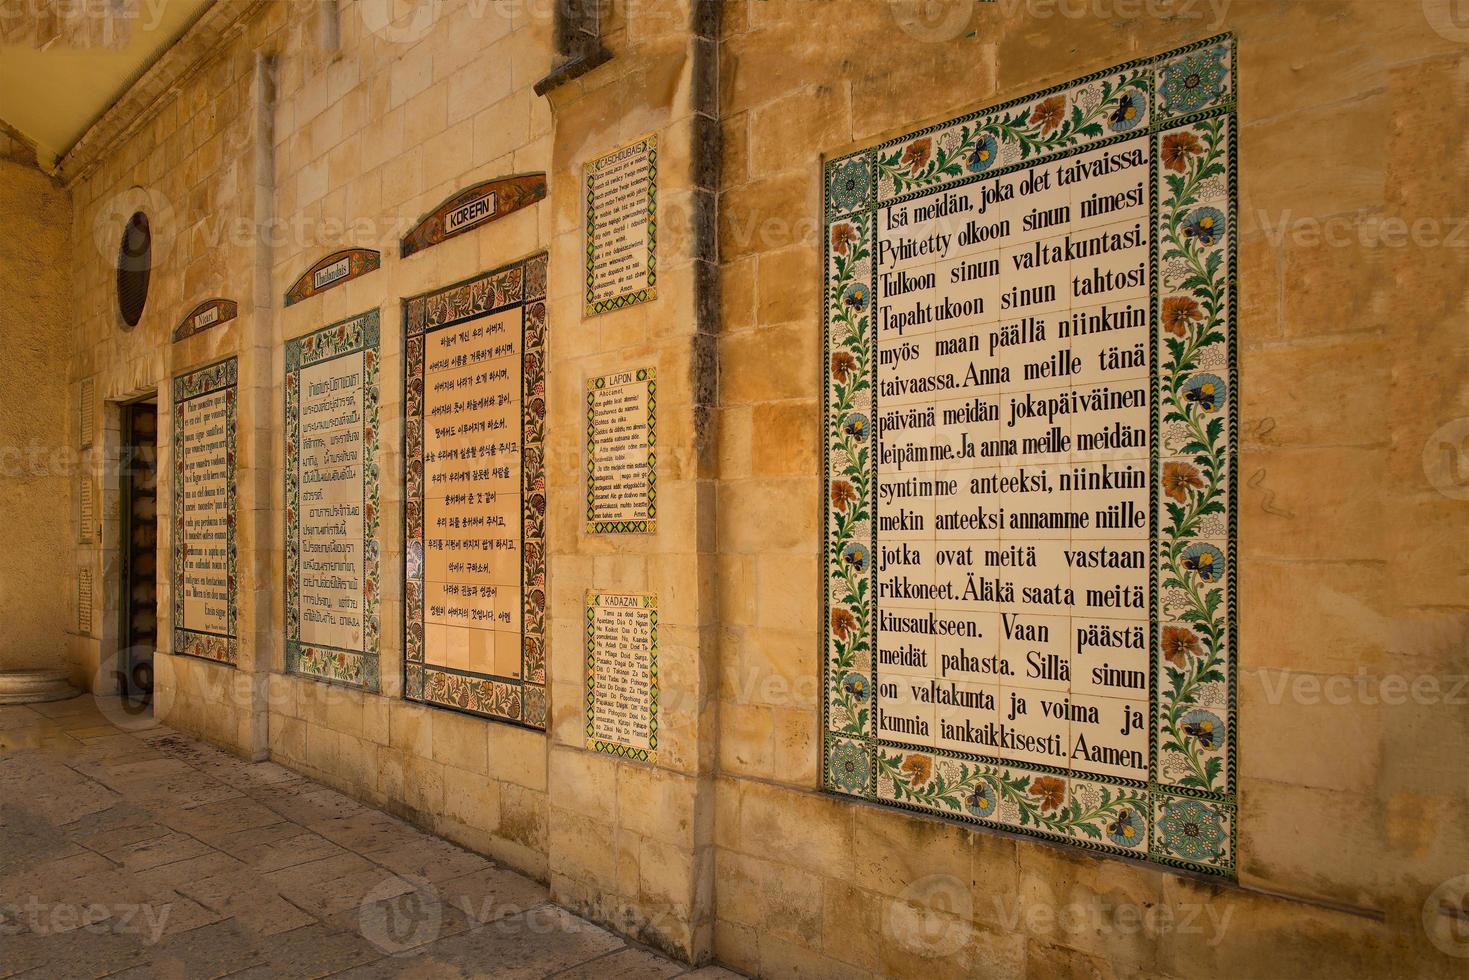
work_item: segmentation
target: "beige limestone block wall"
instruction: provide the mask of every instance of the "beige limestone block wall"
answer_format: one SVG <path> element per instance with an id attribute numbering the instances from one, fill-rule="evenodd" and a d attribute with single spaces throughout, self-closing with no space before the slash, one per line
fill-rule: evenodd
<path id="1" fill-rule="evenodd" d="M 1240 0 L 1224 5 L 952 4 L 920 5 L 772 0 L 727 6 L 722 45 L 723 180 L 719 227 L 722 279 L 718 491 L 720 682 L 715 955 L 734 967 L 767 976 L 1339 975 L 1449 975 L 1463 966 L 1430 942 L 1423 922 L 1447 932 L 1434 889 L 1469 870 L 1463 757 L 1468 745 L 1465 549 L 1469 512 L 1459 451 L 1466 412 L 1466 155 L 1469 49 L 1433 4 Z M 821 159 L 1225 30 L 1238 34 L 1240 86 L 1240 747 L 1239 886 L 1208 881 L 820 794 L 817 768 L 820 688 Z M 1171 925 L 1129 928 L 1117 909 L 1171 912 Z"/>
<path id="2" fill-rule="evenodd" d="M 285 5 L 267 4 L 262 13 L 191 70 L 136 121 L 131 133 L 69 184 L 75 205 L 71 233 L 71 289 L 74 343 L 73 377 L 93 381 L 97 400 L 95 450 L 87 459 L 102 502 L 100 534 L 82 559 L 94 570 L 98 606 L 92 632 L 73 641 L 73 656 L 88 686 L 101 694 L 111 690 L 119 654 L 118 471 L 120 403 L 155 398 L 159 408 L 158 589 L 158 654 L 155 659 L 157 715 L 255 759 L 265 753 L 264 696 L 257 650 L 270 608 L 261 601 L 273 591 L 268 570 L 256 559 L 257 541 L 270 539 L 275 520 L 265 488 L 277 469 L 269 455 L 269 333 L 271 306 L 260 277 L 260 136 L 269 130 L 270 66 L 257 56 L 281 30 Z M 238 358 L 237 461 L 237 628 L 240 656 L 236 668 L 194 658 L 172 656 L 172 377 L 230 358 Z M 148 215 L 153 238 L 150 292 L 139 324 L 129 329 L 118 314 L 114 285 L 116 253 L 124 221 L 138 209 Z M 217 297 L 237 302 L 238 317 L 174 344 L 171 334 L 198 302 Z"/>
<path id="3" fill-rule="evenodd" d="M 380 692 L 372 693 L 284 674 L 283 541 L 279 525 L 261 555 L 272 577 L 272 628 L 262 652 L 270 665 L 269 748 L 271 757 L 542 879 L 547 875 L 547 737 L 542 733 L 403 700 L 403 299 L 452 284 L 547 249 L 552 238 L 548 202 L 529 207 L 404 259 L 398 242 L 421 218 L 458 190 L 484 179 L 550 170 L 550 111 L 531 86 L 551 66 L 550 20 L 521 7 L 453 2 L 423 8 L 423 16 L 385 23 L 379 5 L 341 5 L 337 48 L 319 44 L 315 9 L 293 5 L 279 56 L 272 201 L 274 213 L 270 274 L 277 311 L 272 337 L 271 454 L 283 460 L 284 342 L 369 309 L 380 311 Z M 318 259 L 347 246 L 380 251 L 381 269 L 284 309 L 278 305 L 287 289 Z M 559 319 L 553 303 L 548 328 L 552 342 L 577 324 Z M 286 506 L 279 470 L 269 489 L 276 514 Z M 552 256 L 552 292 L 566 289 Z"/>
<path id="4" fill-rule="evenodd" d="M 712 451 L 701 413 L 712 398 L 713 370 L 706 352 L 708 318 L 702 312 L 712 265 L 713 176 L 700 139 L 712 131 L 714 34 L 708 5 L 663 0 L 608 7 L 603 39 L 613 60 L 549 94 L 554 120 L 551 202 L 555 235 L 552 246 L 551 398 L 547 432 L 552 702 L 549 765 L 550 880 L 553 899 L 678 956 L 707 957 L 712 941 L 714 588 Z M 585 607 L 587 590 L 655 593 L 658 601 L 658 741 L 656 766 L 591 752 L 585 748 Z M 657 136 L 657 299 L 583 320 L 585 199 L 580 194 L 583 164 L 650 133 Z M 585 528 L 585 395 L 587 378 L 646 366 L 657 367 L 657 532 L 649 535 L 589 535 Z"/>
<path id="5" fill-rule="evenodd" d="M 710 281 L 711 175 L 692 153 L 696 125 L 713 121 L 711 64 L 715 38 L 693 36 L 688 3 L 615 4 L 602 23 L 612 62 L 543 99 L 531 87 L 553 67 L 551 5 L 450 1 L 386 24 L 380 4 L 342 3 L 336 21 L 324 23 L 317 3 L 266 4 L 163 108 L 76 185 L 83 204 L 73 230 L 76 302 L 84 311 L 78 372 L 98 379 L 101 396 L 114 401 L 157 389 L 167 435 L 169 378 L 229 355 L 239 356 L 239 669 L 164 652 L 158 657 L 157 712 L 163 720 L 255 758 L 268 756 L 548 881 L 557 900 L 686 958 L 706 956 L 712 941 L 712 621 L 713 486 L 697 406 L 713 396 L 709 359 L 699 340 L 698 281 Z M 402 700 L 402 301 L 544 250 L 550 251 L 547 457 L 551 716 L 547 734 Z M 372 308 L 381 311 L 381 691 L 371 693 L 283 674 L 283 349 L 285 341 Z M 656 592 L 659 598 L 660 742 L 656 767 L 589 753 L 584 747 L 582 621 L 588 588 Z M 650 132 L 659 140 L 659 297 L 651 303 L 584 321 L 581 168 L 586 161 Z M 657 535 L 594 539 L 583 527 L 586 378 L 649 364 L 659 377 L 659 529 Z M 90 231 L 138 199 L 167 219 L 169 233 L 143 323 L 126 332 L 110 316 L 106 257 L 90 246 Z M 425 214 L 469 183 L 537 171 L 549 175 L 549 199 L 404 260 L 398 240 Z M 380 250 L 381 269 L 287 308 L 281 296 L 315 261 L 345 246 Z M 168 333 L 196 302 L 213 294 L 240 301 L 240 318 L 176 345 Z M 105 629 L 84 650 L 91 664 L 105 663 L 110 648 Z M 170 612 L 166 570 L 160 577 L 160 617 Z M 113 557 L 99 547 L 93 558 L 106 571 Z"/>
<path id="6" fill-rule="evenodd" d="M 75 499 L 74 476 L 80 469 L 68 433 L 75 424 L 75 387 L 68 385 L 71 336 L 65 268 L 69 248 L 70 200 L 66 190 L 35 167 L 34 149 L 0 132 L 0 226 L 9 240 L 0 253 L 0 278 L 7 286 L 6 301 L 0 305 L 0 335 L 7 351 L 0 365 L 0 528 L 4 528 L 8 571 L 0 582 L 0 670 L 67 667 L 67 633 L 76 631 L 76 573 L 73 556 L 76 528 L 71 503 Z"/>
<path id="7" fill-rule="evenodd" d="M 275 149 L 275 219 L 287 233 L 271 254 L 276 296 L 317 259 L 343 246 L 381 250 L 381 270 L 276 313 L 272 405 L 280 404 L 284 340 L 369 309 L 381 310 L 382 690 L 377 695 L 285 675 L 279 632 L 269 636 L 271 756 L 547 881 L 558 901 L 679 955 L 697 956 L 711 945 L 710 898 L 695 872 L 712 867 L 712 786 L 703 683 L 708 630 L 711 491 L 700 483 L 694 421 L 694 236 L 689 9 L 679 4 L 614 5 L 603 22 L 603 39 L 615 58 L 594 74 L 541 98 L 531 86 L 554 66 L 549 6 L 448 3 L 408 30 L 373 30 L 372 11 L 342 6 L 340 53 L 323 52 L 300 40 L 311 28 L 310 12 L 293 14 L 293 40 L 281 53 Z M 547 734 L 402 700 L 402 299 L 454 283 L 543 250 L 549 251 L 547 427 L 550 724 Z M 588 588 L 655 592 L 659 595 L 660 743 L 657 767 L 592 754 L 584 747 L 584 601 Z M 659 136 L 659 295 L 655 302 L 584 321 L 582 164 L 648 132 Z M 645 537 L 594 538 L 586 534 L 583 507 L 585 382 L 592 376 L 651 364 L 659 375 L 659 532 Z M 405 259 L 397 254 L 400 236 L 453 193 L 477 181 L 523 173 L 547 173 L 548 200 Z M 269 567 L 279 582 L 282 557 L 279 539 L 269 542 Z M 276 623 L 284 618 L 280 589 L 271 598 Z M 278 416 L 272 424 L 276 458 L 283 452 Z M 271 488 L 277 513 L 285 506 L 279 480 Z"/>

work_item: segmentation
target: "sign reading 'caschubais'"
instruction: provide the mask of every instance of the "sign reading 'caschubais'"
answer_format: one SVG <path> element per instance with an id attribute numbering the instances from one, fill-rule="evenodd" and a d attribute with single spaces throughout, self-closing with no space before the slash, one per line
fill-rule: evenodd
<path id="1" fill-rule="evenodd" d="M 829 789 L 1218 874 L 1233 874 L 1235 809 L 1232 520 L 1234 115 L 1232 40 L 1221 37 L 955 120 L 832 162 L 826 167 L 827 503 L 826 785 Z"/>
<path id="2" fill-rule="evenodd" d="M 656 295 L 656 183 L 657 137 L 649 136 L 590 162 L 585 169 L 586 229 L 586 276 L 585 313 L 589 316 L 652 300 Z"/>

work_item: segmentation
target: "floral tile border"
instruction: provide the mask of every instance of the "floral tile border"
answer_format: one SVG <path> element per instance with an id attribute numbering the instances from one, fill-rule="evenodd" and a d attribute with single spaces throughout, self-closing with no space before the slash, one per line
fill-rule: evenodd
<path id="1" fill-rule="evenodd" d="M 835 159 L 825 164 L 825 561 L 823 784 L 826 790 L 1208 874 L 1233 877 L 1236 864 L 1235 473 L 1238 372 L 1234 329 L 1237 193 L 1234 38 L 1224 35 L 1110 69 Z M 871 698 L 876 678 L 875 492 L 876 326 L 867 297 L 875 293 L 875 217 L 880 206 L 1141 135 L 1153 140 L 1153 476 L 1150 779 L 1105 779 L 1001 759 L 901 745 L 876 738 Z"/>
<path id="2" fill-rule="evenodd" d="M 285 567 L 284 604 L 286 621 L 285 666 L 286 672 L 378 691 L 380 684 L 380 546 L 377 538 L 380 523 L 379 420 L 380 326 L 379 311 L 374 309 L 285 342 L 285 351 Z M 363 531 L 363 648 L 357 651 L 300 642 L 300 528 L 299 481 L 300 378 L 302 368 L 360 351 L 363 355 L 362 417 Z"/>
<path id="3" fill-rule="evenodd" d="M 464 281 L 404 301 L 405 384 L 404 447 L 404 699 L 446 707 L 544 730 L 547 724 L 546 609 L 546 487 L 544 451 L 547 337 L 547 253 L 543 252 Z M 423 484 L 424 368 L 424 336 L 427 332 L 514 307 L 523 307 L 522 384 L 522 669 L 519 681 L 453 672 L 427 664 L 424 646 L 424 488 Z"/>
<path id="4" fill-rule="evenodd" d="M 172 621 L 172 653 L 205 659 L 234 667 L 238 659 L 237 617 L 238 599 L 236 522 L 237 518 L 237 486 L 235 474 L 237 454 L 237 359 L 233 358 L 177 376 L 173 381 L 173 524 L 172 567 L 173 588 Z M 183 622 L 184 566 L 184 515 L 182 506 L 184 477 L 182 402 L 223 390 L 226 397 L 227 576 L 227 631 L 225 636 L 186 629 Z"/>

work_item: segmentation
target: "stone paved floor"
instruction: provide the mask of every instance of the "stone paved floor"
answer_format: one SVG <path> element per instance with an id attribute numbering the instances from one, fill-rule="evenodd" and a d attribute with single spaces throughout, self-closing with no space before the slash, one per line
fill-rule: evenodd
<path id="1" fill-rule="evenodd" d="M 68 701 L 26 706 L 0 706 L 0 977 L 294 977 L 339 976 L 632 978 L 695 977 L 705 980 L 735 976 L 716 967 L 693 971 L 551 905 L 544 886 L 272 763 L 249 764 L 143 717 L 128 715 L 117 700 L 84 696 Z"/>

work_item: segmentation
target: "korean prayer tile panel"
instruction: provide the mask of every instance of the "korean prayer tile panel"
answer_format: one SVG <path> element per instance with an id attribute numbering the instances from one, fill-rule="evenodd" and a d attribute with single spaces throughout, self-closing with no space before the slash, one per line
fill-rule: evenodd
<path id="1" fill-rule="evenodd" d="M 404 697 L 543 729 L 546 723 L 545 550 L 546 499 L 544 461 L 547 256 L 543 253 L 405 302 L 405 638 Z"/>

